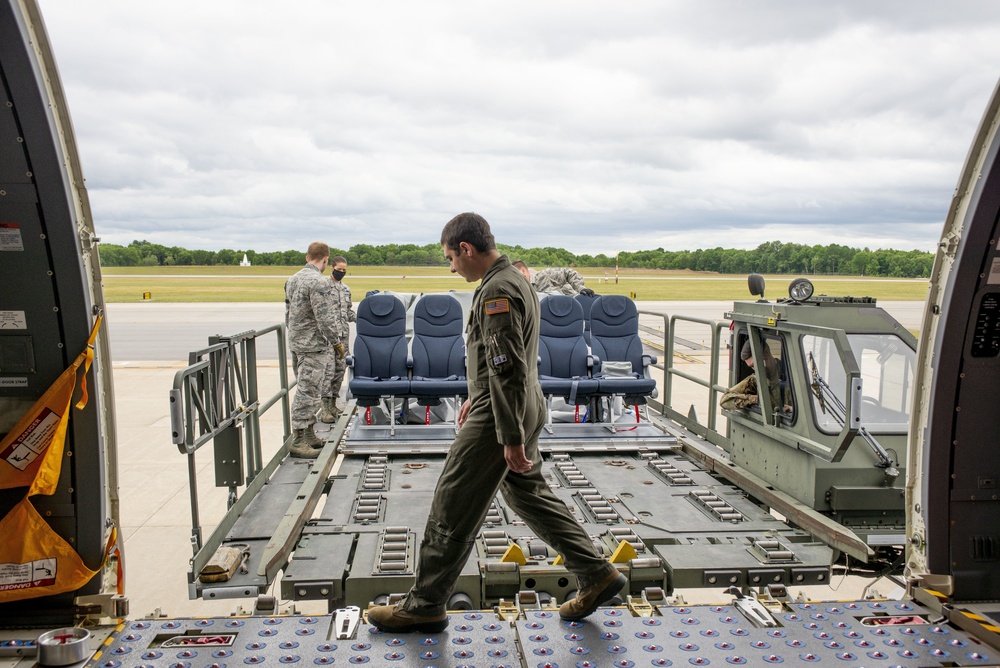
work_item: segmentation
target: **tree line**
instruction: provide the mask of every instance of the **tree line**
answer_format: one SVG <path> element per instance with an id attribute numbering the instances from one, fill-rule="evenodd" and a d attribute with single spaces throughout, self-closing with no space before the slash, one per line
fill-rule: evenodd
<path id="1" fill-rule="evenodd" d="M 926 251 L 858 248 L 839 245 L 807 245 L 769 241 L 751 250 L 715 248 L 707 249 L 671 251 L 662 249 L 620 252 L 617 257 L 618 267 L 625 268 L 702 271 L 729 274 L 767 273 L 772 274 L 836 274 L 885 277 L 926 278 L 930 275 L 935 255 Z M 177 247 L 168 247 L 146 241 L 134 241 L 128 245 L 100 244 L 99 250 L 102 266 L 194 266 L 239 265 L 245 254 L 252 265 L 277 266 L 298 266 L 305 263 L 305 252 L 296 250 L 258 252 L 251 249 L 193 250 Z M 434 243 L 421 246 L 413 244 L 355 245 L 346 250 L 331 248 L 331 255 L 343 255 L 351 265 L 374 266 L 442 266 L 447 264 L 439 245 Z M 575 254 L 561 248 L 530 248 L 498 244 L 499 250 L 536 268 L 552 267 L 613 268 L 616 263 L 615 255 Z"/>

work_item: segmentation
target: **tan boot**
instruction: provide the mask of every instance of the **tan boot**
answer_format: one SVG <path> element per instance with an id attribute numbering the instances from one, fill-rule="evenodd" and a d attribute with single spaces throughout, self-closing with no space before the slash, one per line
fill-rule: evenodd
<path id="1" fill-rule="evenodd" d="M 289 447 L 289 452 L 292 457 L 313 459 L 317 458 L 322 449 L 322 443 L 315 435 L 311 426 L 303 429 L 295 429 L 293 439 Z"/>
<path id="2" fill-rule="evenodd" d="M 289 455 L 294 458 L 313 459 L 317 458 L 321 450 L 314 448 L 303 442 L 299 435 L 302 430 L 295 430 L 296 435 L 289 447 Z"/>
<path id="3" fill-rule="evenodd" d="M 627 578 L 616 570 L 604 578 L 578 591 L 576 597 L 563 603 L 559 609 L 561 619 L 571 621 L 583 619 L 595 611 L 599 606 L 613 598 L 627 583 Z"/>
<path id="4" fill-rule="evenodd" d="M 311 447 L 318 449 L 322 449 L 325 444 L 325 440 L 319 438 L 314 431 L 314 425 L 310 425 L 303 430 L 306 441 Z"/>
<path id="5" fill-rule="evenodd" d="M 439 615 L 429 616 L 422 616 L 404 611 L 398 605 L 378 606 L 369 609 L 367 613 L 369 622 L 377 627 L 380 631 L 394 633 L 403 633 L 417 631 L 428 633 L 438 633 L 443 631 L 447 628 L 448 622 L 447 614 L 443 613 Z"/>
<path id="6" fill-rule="evenodd" d="M 339 415 L 339 410 L 336 405 L 334 398 L 328 397 L 324 397 L 321 399 L 322 403 L 322 407 L 318 415 L 319 422 L 320 421 L 328 424 L 336 422 Z"/>

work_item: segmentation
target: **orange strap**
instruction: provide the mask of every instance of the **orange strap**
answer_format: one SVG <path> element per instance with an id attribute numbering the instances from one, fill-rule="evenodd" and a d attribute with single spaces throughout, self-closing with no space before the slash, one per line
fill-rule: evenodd
<path id="1" fill-rule="evenodd" d="M 113 525 L 108 535 L 104 557 L 104 565 L 113 555 L 117 560 L 117 569 L 116 590 L 119 595 L 123 595 L 125 578 L 124 559 L 121 548 L 121 543 L 120 534 L 116 526 Z"/>

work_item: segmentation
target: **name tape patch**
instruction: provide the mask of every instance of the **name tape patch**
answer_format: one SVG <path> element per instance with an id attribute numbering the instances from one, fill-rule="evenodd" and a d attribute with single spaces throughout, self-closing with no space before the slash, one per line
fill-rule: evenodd
<path id="1" fill-rule="evenodd" d="M 499 299 L 489 300 L 484 303 L 486 315 L 494 315 L 509 312 L 509 301 L 505 298 L 501 298 Z"/>

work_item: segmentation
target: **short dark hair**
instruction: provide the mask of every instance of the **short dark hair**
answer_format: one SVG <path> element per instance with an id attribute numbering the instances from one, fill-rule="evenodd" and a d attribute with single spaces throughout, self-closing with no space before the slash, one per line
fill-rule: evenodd
<path id="1" fill-rule="evenodd" d="M 471 212 L 466 212 L 456 216 L 448 222 L 442 230 L 441 239 L 441 244 L 453 250 L 457 250 L 462 242 L 470 244 L 480 253 L 496 249 L 495 240 L 488 223 L 482 216 Z"/>
<path id="2" fill-rule="evenodd" d="M 307 261 L 314 261 L 329 257 L 329 246 L 325 243 L 316 241 L 311 243 L 307 250 L 306 257 Z"/>
<path id="3" fill-rule="evenodd" d="M 516 260 L 511 263 L 514 267 L 526 269 L 526 270 L 529 269 L 528 265 L 522 260 L 518 259 L 520 260 Z"/>
<path id="4" fill-rule="evenodd" d="M 331 258 L 329 264 L 334 265 L 341 263 L 347 264 L 347 261 L 345 257 L 339 255 Z"/>

